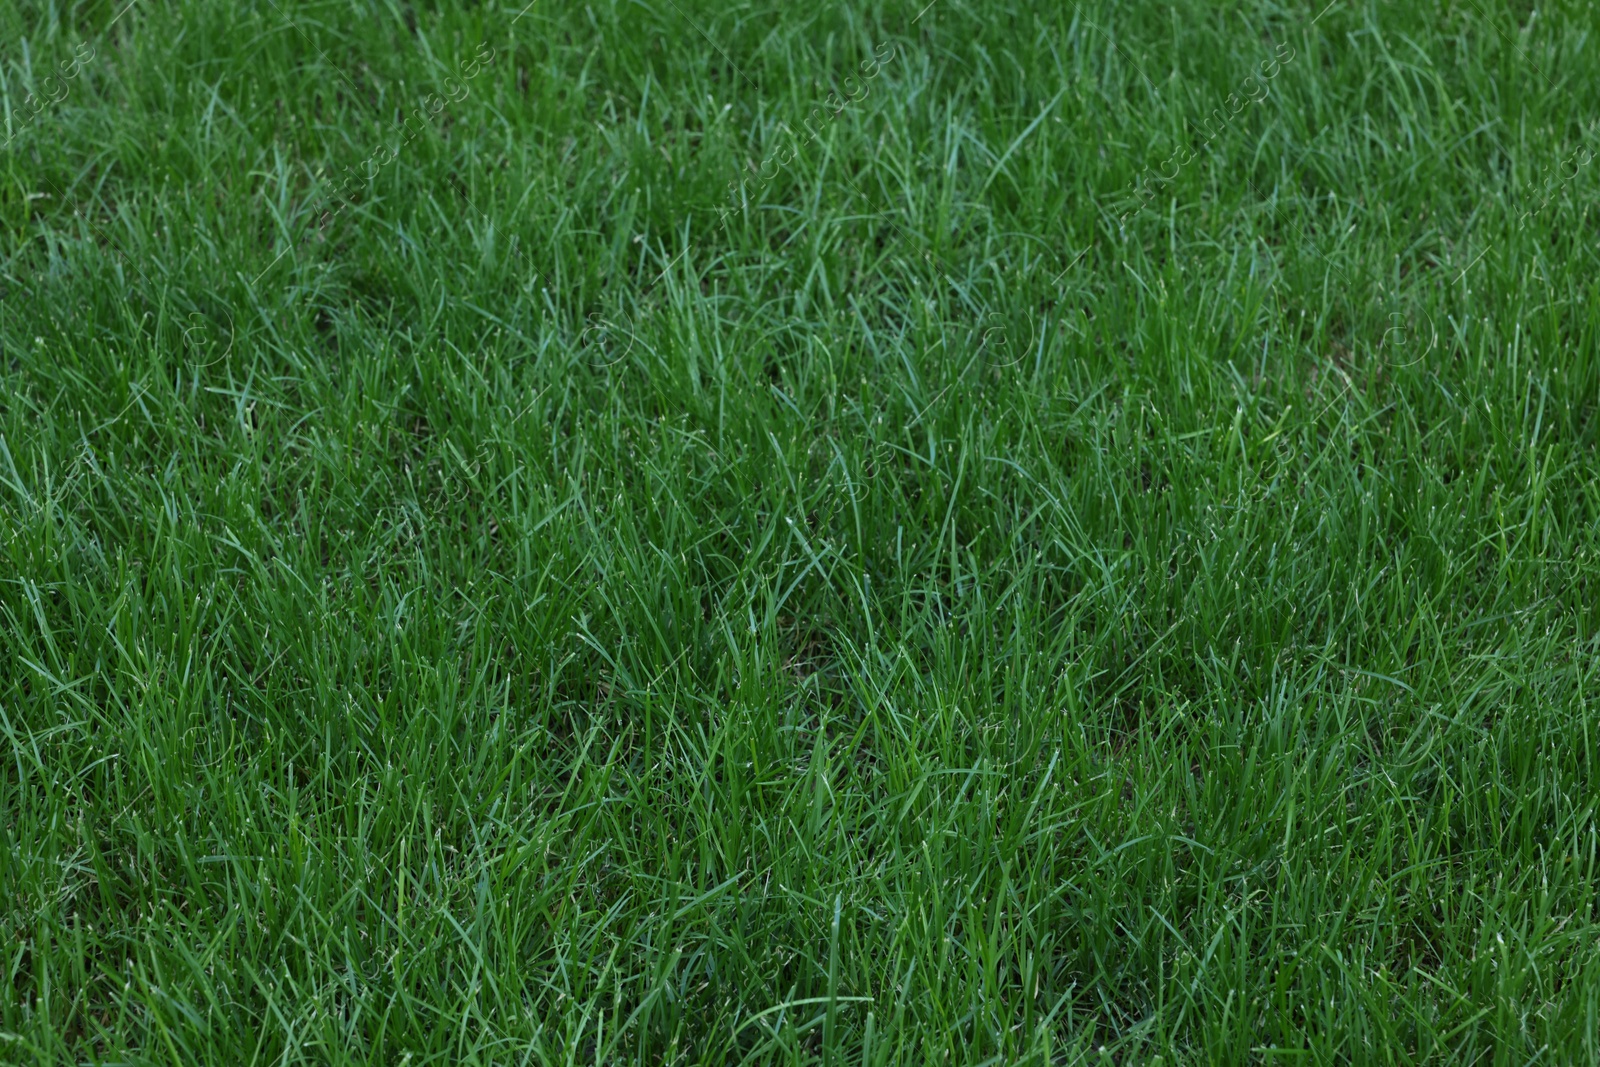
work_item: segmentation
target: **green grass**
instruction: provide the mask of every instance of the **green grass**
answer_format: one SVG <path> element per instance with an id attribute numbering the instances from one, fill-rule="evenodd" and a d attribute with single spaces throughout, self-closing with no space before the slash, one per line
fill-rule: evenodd
<path id="1" fill-rule="evenodd" d="M 1410 4 L 919 1 L 868 5 L 545 0 L 489 6 L 406 0 L 10 0 L 0 14 L 0 638 L 0 1061 L 20 1063 L 279 1064 L 1591 1064 L 1600 1059 L 1600 209 L 1600 99 L 1593 4 L 1456 0 Z"/>

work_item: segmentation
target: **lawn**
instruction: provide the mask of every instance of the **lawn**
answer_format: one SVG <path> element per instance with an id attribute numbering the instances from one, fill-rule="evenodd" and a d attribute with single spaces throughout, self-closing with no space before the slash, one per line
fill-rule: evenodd
<path id="1" fill-rule="evenodd" d="M 292 1065 L 307 1064 L 1593 1064 L 1600 1060 L 1600 355 L 1600 16 L 1591 2 L 885 0 L 870 5 L 650 0 L 7 0 L 0 12 L 0 1062 Z"/>

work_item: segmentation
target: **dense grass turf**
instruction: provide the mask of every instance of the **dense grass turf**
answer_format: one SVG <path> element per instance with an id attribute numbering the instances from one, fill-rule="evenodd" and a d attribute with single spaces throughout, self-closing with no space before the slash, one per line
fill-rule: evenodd
<path id="1" fill-rule="evenodd" d="M 392 0 L 17 0 L 0 8 L 0 272 L 0 1057 L 9 1062 L 298 1063 L 1594 1063 L 1600 1055 L 1600 660 L 1600 355 L 1598 19 L 1591 3 L 1213 4 L 939 0 L 875 5 L 541 0 L 530 8 Z"/>

